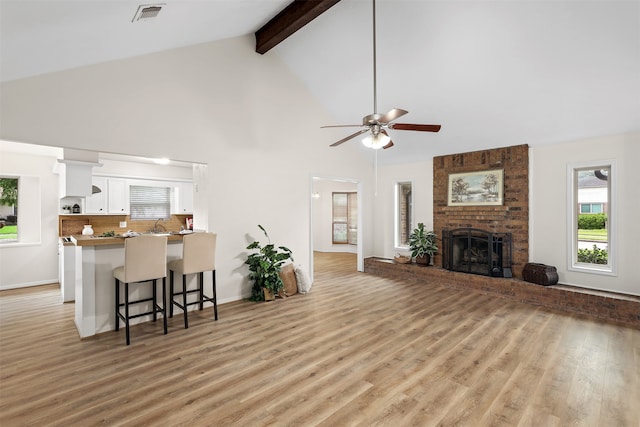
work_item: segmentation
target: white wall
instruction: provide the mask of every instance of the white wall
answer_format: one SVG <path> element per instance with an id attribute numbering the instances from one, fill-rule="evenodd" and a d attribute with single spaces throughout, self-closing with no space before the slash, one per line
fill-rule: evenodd
<path id="1" fill-rule="evenodd" d="M 433 228 L 433 162 L 423 162 L 407 164 L 379 167 L 378 188 L 374 213 L 374 227 L 376 231 L 375 252 L 380 256 L 391 259 L 396 253 L 409 254 L 408 250 L 395 247 L 394 237 L 395 193 L 395 187 L 398 182 L 412 182 L 413 204 L 413 221 L 412 228 L 416 227 L 418 223 L 422 222 L 428 230 Z"/>
<path id="2" fill-rule="evenodd" d="M 224 302 L 249 295 L 250 289 L 245 264 L 247 243 L 262 236 L 256 224 L 266 227 L 275 244 L 288 246 L 294 253 L 297 264 L 310 265 L 309 180 L 312 175 L 352 177 L 364 183 L 363 208 L 368 222 L 372 206 L 370 180 L 371 158 L 359 144 L 344 144 L 339 150 L 327 147 L 340 136 L 337 131 L 321 130 L 320 126 L 332 121 L 307 90 L 283 64 L 274 52 L 262 56 L 255 53 L 253 36 L 247 36 L 25 79 L 2 84 L 0 138 L 17 141 L 151 157 L 164 157 L 207 164 L 205 204 L 208 211 L 208 230 L 218 233 L 217 269 L 220 301 Z M 364 241 L 363 256 L 372 256 L 371 242 Z M 371 223 L 364 221 L 362 233 L 371 236 Z"/>
<path id="3" fill-rule="evenodd" d="M 638 188 L 638 162 L 640 158 L 640 133 L 603 137 L 557 144 L 534 147 L 530 148 L 530 260 L 556 266 L 561 283 L 590 288 L 640 295 L 640 271 L 637 266 L 638 240 L 640 236 L 640 192 Z M 618 273 L 615 277 L 571 271 L 568 270 L 567 227 L 567 165 L 571 163 L 615 160 L 617 168 L 617 180 L 613 181 L 613 191 L 617 192 L 617 218 L 611 218 L 617 221 L 617 231 Z"/>
<path id="4" fill-rule="evenodd" d="M 0 289 L 46 284 L 58 282 L 58 192 L 58 177 L 52 172 L 57 159 L 52 156 L 41 156 L 33 154 L 12 152 L 3 150 L 0 159 L 0 175 L 24 175 L 39 178 L 39 189 L 32 188 L 26 191 L 30 194 L 22 193 L 24 188 L 20 187 L 18 212 L 19 232 L 29 231 L 30 243 L 4 244 L 0 245 Z M 20 227 L 27 227 L 27 223 L 35 223 L 39 230 L 21 230 Z M 39 190 L 39 195 L 33 192 Z"/>
<path id="5" fill-rule="evenodd" d="M 556 266 L 561 283 L 588 288 L 640 295 L 640 270 L 636 267 L 637 241 L 640 235 L 640 222 L 637 218 L 640 211 L 640 193 L 638 189 L 637 163 L 640 158 L 640 132 L 622 135 L 610 136 L 530 148 L 530 261 Z M 616 190 L 618 203 L 617 212 L 618 234 L 617 248 L 618 252 L 618 273 L 615 277 L 577 272 L 569 272 L 567 264 L 567 207 L 566 170 L 569 163 L 615 159 L 618 169 Z M 431 229 L 433 222 L 433 162 L 381 167 L 379 171 L 378 195 L 374 204 L 375 254 L 391 259 L 398 250 L 394 248 L 394 184 L 400 181 L 413 181 L 414 223 L 423 222 Z"/>
<path id="6" fill-rule="evenodd" d="M 313 246 L 315 251 L 326 252 L 338 252 L 357 253 L 357 245 L 340 244 L 338 245 L 332 243 L 332 192 L 357 192 L 357 184 L 350 182 L 344 182 L 326 179 L 314 180 L 313 187 L 313 192 L 317 192 L 320 197 L 316 199 L 312 199 L 313 219 Z"/>
<path id="7" fill-rule="evenodd" d="M 102 166 L 93 168 L 93 175 L 118 176 L 125 176 L 131 178 L 156 179 L 179 180 L 193 180 L 193 167 L 188 167 L 165 165 L 159 165 L 147 163 L 134 162 L 123 160 L 99 159 Z"/>

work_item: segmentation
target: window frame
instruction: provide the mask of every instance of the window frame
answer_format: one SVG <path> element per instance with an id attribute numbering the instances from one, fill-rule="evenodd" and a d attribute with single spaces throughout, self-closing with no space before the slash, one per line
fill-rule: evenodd
<path id="1" fill-rule="evenodd" d="M 40 245 L 42 242 L 42 219 L 41 214 L 42 210 L 41 185 L 41 177 L 27 174 L 22 174 L 2 173 L 3 178 L 18 179 L 18 194 L 16 207 L 18 214 L 18 219 L 17 240 L 12 239 L 0 244 L 0 248 L 7 248 Z"/>
<path id="2" fill-rule="evenodd" d="M 331 205 L 332 209 L 331 228 L 331 240 L 334 245 L 357 245 L 358 235 L 358 229 L 357 225 L 358 217 L 358 211 L 357 207 L 358 201 L 358 192 L 339 191 L 335 192 L 332 192 Z M 346 221 L 335 221 L 335 206 L 334 199 L 336 195 L 345 195 L 347 200 L 346 211 Z M 345 225 L 347 234 L 346 241 L 335 241 L 335 229 L 336 225 Z M 355 202 L 356 206 L 355 219 L 356 223 L 355 232 L 355 239 L 350 238 L 353 228 L 350 219 L 351 215 L 350 215 L 352 207 L 351 206 L 352 202 Z"/>
<path id="3" fill-rule="evenodd" d="M 171 217 L 172 201 L 172 188 L 171 186 L 131 183 L 129 186 L 128 199 L 129 197 L 129 214 L 132 221 L 145 220 L 155 220 L 160 219 L 167 220 Z M 133 198 L 137 190 L 132 190 L 135 188 L 145 188 L 157 190 L 158 189 L 166 190 L 167 194 L 165 203 L 149 203 L 145 206 L 165 206 L 167 207 L 165 215 L 157 215 L 140 217 L 134 214 L 142 203 L 138 203 L 133 200 Z"/>
<path id="4" fill-rule="evenodd" d="M 617 276 L 617 202 L 617 167 L 615 159 L 572 163 L 567 164 L 567 251 L 567 267 L 568 271 L 611 276 Z M 577 172 L 584 170 L 609 168 L 608 180 L 607 211 L 608 224 L 607 259 L 608 263 L 604 265 L 577 262 L 578 240 L 578 218 L 581 213 L 578 201 L 578 187 Z"/>
<path id="5" fill-rule="evenodd" d="M 409 180 L 402 181 L 397 181 L 394 187 L 394 247 L 397 249 L 409 249 L 409 235 L 414 226 L 412 224 L 414 216 L 413 196 L 408 211 L 408 218 L 407 222 L 408 226 L 407 243 L 403 244 L 401 241 L 402 230 L 401 229 L 402 223 L 400 202 L 402 202 L 401 197 L 401 186 L 406 185 L 410 185 L 410 194 L 413 195 L 414 188 L 413 181 Z"/>

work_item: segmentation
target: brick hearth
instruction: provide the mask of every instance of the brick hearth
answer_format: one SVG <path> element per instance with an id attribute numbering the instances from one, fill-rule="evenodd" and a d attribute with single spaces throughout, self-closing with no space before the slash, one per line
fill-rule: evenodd
<path id="1" fill-rule="evenodd" d="M 526 282 L 515 278 L 497 278 L 450 271 L 437 267 L 425 267 L 414 264 L 399 264 L 389 259 L 372 257 L 364 260 L 364 272 L 394 279 L 474 291 L 511 300 L 588 316 L 640 329 L 640 297 L 596 291 L 562 285 L 545 287 Z"/>

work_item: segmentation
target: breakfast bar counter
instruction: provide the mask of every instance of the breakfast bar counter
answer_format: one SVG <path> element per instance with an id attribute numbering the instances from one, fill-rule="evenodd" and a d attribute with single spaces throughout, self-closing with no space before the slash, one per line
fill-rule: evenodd
<path id="1" fill-rule="evenodd" d="M 120 236 L 107 237 L 72 235 L 70 240 L 75 246 L 74 260 L 75 264 L 75 323 L 81 338 L 88 337 L 103 332 L 115 330 L 115 280 L 113 276 L 113 269 L 124 264 L 124 244 L 125 238 Z M 182 256 L 182 241 L 183 235 L 177 233 L 168 235 L 167 261 L 178 259 Z M 132 323 L 137 323 L 150 320 L 150 316 L 143 316 L 135 319 Z M 162 281 L 158 282 L 158 290 Z M 167 276 L 167 286 L 170 281 Z"/>
<path id="2" fill-rule="evenodd" d="M 99 236 L 71 235 L 71 242 L 77 246 L 91 246 L 114 245 L 120 245 L 124 246 L 125 237 L 121 236 L 105 237 Z M 177 241 L 182 242 L 183 234 L 177 233 L 168 233 L 166 234 L 156 234 L 159 236 L 166 236 L 169 242 Z"/>

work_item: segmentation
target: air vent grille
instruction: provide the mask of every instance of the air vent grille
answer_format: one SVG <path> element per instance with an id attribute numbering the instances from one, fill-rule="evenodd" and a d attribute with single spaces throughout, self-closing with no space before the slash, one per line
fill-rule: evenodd
<path id="1" fill-rule="evenodd" d="M 154 4 L 140 5 L 137 10 L 132 21 L 133 22 L 155 18 L 159 13 L 162 8 L 165 4 Z"/>

